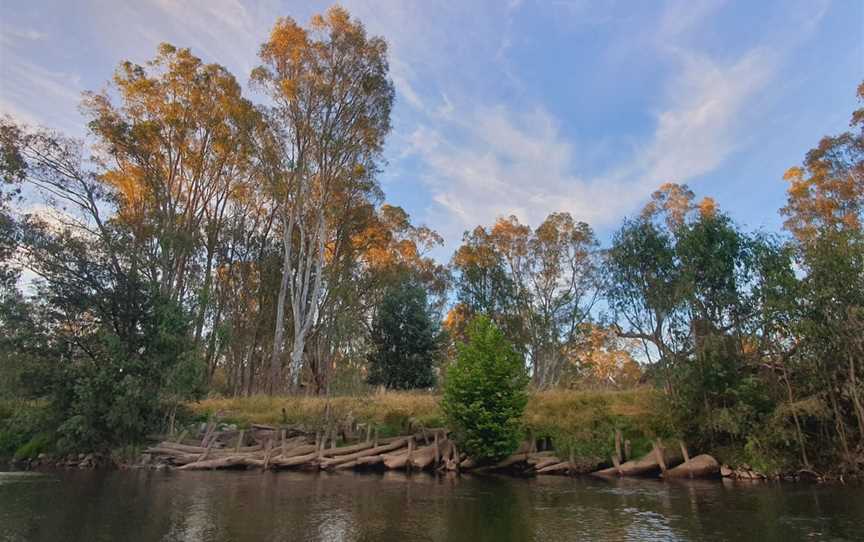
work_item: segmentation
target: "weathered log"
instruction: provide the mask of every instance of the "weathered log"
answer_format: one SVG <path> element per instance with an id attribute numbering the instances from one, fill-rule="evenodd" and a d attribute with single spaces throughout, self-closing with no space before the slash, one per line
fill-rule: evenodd
<path id="1" fill-rule="evenodd" d="M 536 471 L 550 466 L 558 464 L 562 462 L 560 458 L 553 456 L 542 458 L 534 465 Z"/>
<path id="2" fill-rule="evenodd" d="M 407 439 L 408 449 L 403 452 L 392 454 L 384 454 L 384 463 L 387 468 L 392 470 L 397 469 L 407 468 L 410 464 L 413 453 L 413 448 L 414 442 L 413 438 Z"/>
<path id="3" fill-rule="evenodd" d="M 270 463 L 271 458 L 273 449 L 273 440 L 267 441 L 266 452 L 262 466 L 262 470 L 267 470 Z"/>
<path id="4" fill-rule="evenodd" d="M 684 478 L 706 478 L 715 477 L 720 474 L 720 466 L 716 459 L 712 456 L 707 454 L 702 454 L 696 456 L 672 469 L 668 470 L 663 477 L 667 479 Z"/>
<path id="5" fill-rule="evenodd" d="M 506 468 L 518 463 L 526 462 L 531 454 L 527 451 L 515 453 L 505 458 L 494 464 L 481 467 L 476 470 L 480 471 L 497 470 Z M 526 448 L 530 449 L 530 446 Z"/>
<path id="6" fill-rule="evenodd" d="M 180 467 L 176 470 L 206 470 L 235 467 L 240 466 L 261 466 L 264 462 L 245 456 L 229 456 L 227 457 L 193 462 Z"/>
<path id="7" fill-rule="evenodd" d="M 239 433 L 237 441 L 235 448 L 235 453 L 239 453 L 240 450 L 243 444 L 245 435 L 245 430 L 241 430 Z"/>
<path id="8" fill-rule="evenodd" d="M 550 459 L 550 458 L 555 459 L 555 463 L 560 461 L 555 457 L 555 451 L 544 451 L 542 452 L 536 452 L 530 453 L 528 457 L 525 462 L 530 465 L 535 466 Z"/>
<path id="9" fill-rule="evenodd" d="M 288 458 L 279 456 L 270 459 L 270 464 L 281 467 L 293 467 L 308 464 L 311 466 L 319 456 L 317 449 L 316 451 L 303 455 L 299 455 L 287 457 Z"/>
<path id="10" fill-rule="evenodd" d="M 641 458 L 623 463 L 617 468 L 611 467 L 590 473 L 595 476 L 605 477 L 624 476 L 643 476 L 654 475 L 659 472 L 661 467 L 657 460 L 658 454 L 653 450 Z M 680 463 L 682 459 L 679 451 L 663 448 L 661 454 L 666 465 L 676 465 Z"/>
<path id="11" fill-rule="evenodd" d="M 302 444 L 288 449 L 284 455 L 280 454 L 281 459 L 286 459 L 298 456 L 309 454 L 318 451 L 318 447 L 313 444 Z"/>
<path id="12" fill-rule="evenodd" d="M 344 470 L 351 469 L 355 468 L 358 464 L 358 460 L 352 460 L 354 461 L 350 461 L 336 465 L 333 468 L 337 470 Z"/>
<path id="13" fill-rule="evenodd" d="M 330 468 L 342 463 L 365 457 L 383 454 L 397 450 L 403 447 L 407 443 L 408 439 L 403 437 L 390 443 L 349 454 L 337 456 L 331 459 L 322 459 L 321 464 L 321 468 Z"/>
<path id="14" fill-rule="evenodd" d="M 657 462 L 660 467 L 662 475 L 666 473 L 668 468 L 664 457 L 663 448 L 661 443 L 658 438 L 655 444 L 653 450 L 654 455 Z"/>
<path id="15" fill-rule="evenodd" d="M 679 443 L 683 457 L 685 463 L 689 462 L 691 458 L 690 459 L 689 453 L 685 444 L 683 441 L 679 441 Z"/>
<path id="16" fill-rule="evenodd" d="M 550 465 L 546 466 L 536 470 L 537 474 L 556 474 L 568 471 L 572 468 L 572 463 L 569 461 L 563 461 Z"/>
<path id="17" fill-rule="evenodd" d="M 410 460 L 410 465 L 415 468 L 422 470 L 437 465 L 438 459 L 438 441 L 436 440 L 433 444 L 419 449 L 414 452 Z"/>
<path id="18" fill-rule="evenodd" d="M 186 453 L 203 453 L 207 449 L 204 447 L 186 445 L 167 441 L 163 441 L 156 446 L 157 448 L 164 449 L 171 449 Z M 253 445 L 255 446 L 240 447 L 235 450 L 236 453 L 244 453 L 258 451 L 264 448 L 260 445 Z"/>
<path id="19" fill-rule="evenodd" d="M 214 418 L 207 422 L 205 433 L 200 443 L 201 447 L 207 447 L 209 439 L 211 435 L 215 429 L 217 424 Z"/>
<path id="20" fill-rule="evenodd" d="M 407 464 L 409 459 L 407 450 L 400 453 L 394 454 L 383 454 L 383 462 L 386 468 L 392 470 L 405 468 Z"/>
<path id="21" fill-rule="evenodd" d="M 358 444 L 336 448 L 332 448 L 323 452 L 326 457 L 333 457 L 351 454 L 357 452 L 372 448 L 372 442 L 364 442 Z"/>
<path id="22" fill-rule="evenodd" d="M 456 446 L 455 442 L 451 442 L 449 457 L 444 463 L 444 467 L 446 471 L 452 471 L 450 472 L 458 471 L 459 467 L 460 459 L 460 455 Z"/>
<path id="23" fill-rule="evenodd" d="M 368 466 L 377 465 L 383 463 L 384 459 L 384 455 L 378 454 L 380 455 L 376 455 L 359 458 L 352 462 L 357 466 Z"/>

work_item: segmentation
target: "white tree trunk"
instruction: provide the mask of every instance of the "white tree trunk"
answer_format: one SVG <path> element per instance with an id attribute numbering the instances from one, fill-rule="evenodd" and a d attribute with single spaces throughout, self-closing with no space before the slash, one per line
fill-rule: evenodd
<path id="1" fill-rule="evenodd" d="M 269 389 L 271 394 L 277 392 L 281 386 L 281 369 L 282 347 L 284 339 L 285 317 L 285 303 L 288 290 L 291 271 L 291 247 L 290 234 L 286 232 L 286 238 L 283 242 L 284 250 L 283 267 L 280 288 L 277 303 L 277 310 L 270 370 L 270 378 Z"/>

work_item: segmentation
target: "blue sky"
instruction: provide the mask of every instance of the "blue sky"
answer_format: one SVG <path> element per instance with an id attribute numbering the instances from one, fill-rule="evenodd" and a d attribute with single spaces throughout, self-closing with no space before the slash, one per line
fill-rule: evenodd
<path id="1" fill-rule="evenodd" d="M 745 228 L 779 229 L 777 210 L 784 202 L 783 170 L 798 163 L 822 135 L 844 130 L 855 104 L 855 88 L 864 76 L 864 3 L 859 0 L 709 1 L 458 1 L 360 0 L 341 3 L 374 34 L 384 36 L 390 44 L 391 73 L 397 89 L 394 129 L 387 146 L 388 165 L 381 179 L 388 200 L 443 234 L 448 244 L 435 254 L 446 261 L 465 230 L 511 213 L 535 227 L 550 211 L 568 211 L 593 225 L 602 239 L 607 239 L 625 215 L 636 213 L 653 189 L 664 181 L 687 182 L 699 196 L 710 195 Z M 304 24 L 329 2 L 210 0 L 70 1 L 0 0 L 0 112 L 82 136 L 85 130 L 77 106 L 82 90 L 102 88 L 121 59 L 146 62 L 161 41 L 189 47 L 206 61 L 225 64 L 245 86 L 259 47 L 277 17 L 289 15 Z"/>

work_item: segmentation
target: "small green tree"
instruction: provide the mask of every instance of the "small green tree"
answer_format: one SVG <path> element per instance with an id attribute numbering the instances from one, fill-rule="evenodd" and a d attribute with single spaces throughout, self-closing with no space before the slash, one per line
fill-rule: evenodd
<path id="1" fill-rule="evenodd" d="M 373 324 L 371 336 L 374 348 L 369 357 L 369 383 L 377 385 L 381 384 L 392 389 L 413 389 L 433 386 L 435 382 L 433 367 L 438 350 L 437 331 L 430 316 L 426 293 L 423 288 L 408 281 L 403 281 L 397 285 L 389 289 L 379 309 Z"/>
<path id="2" fill-rule="evenodd" d="M 527 385 L 529 380 L 522 357 L 505 338 L 502 333 L 487 316 L 478 316 L 469 326 L 467 343 L 458 345 L 458 356 L 447 372 L 442 406 L 451 428 L 455 431 L 458 442 L 469 455 L 479 460 L 494 460 L 512 453 L 518 445 L 521 431 L 520 421 L 527 403 Z"/>

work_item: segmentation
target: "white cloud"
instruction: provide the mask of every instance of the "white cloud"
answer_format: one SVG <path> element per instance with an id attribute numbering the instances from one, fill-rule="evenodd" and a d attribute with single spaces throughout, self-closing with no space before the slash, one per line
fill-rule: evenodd
<path id="1" fill-rule="evenodd" d="M 668 106 L 657 114 L 656 127 L 650 139 L 622 161 L 623 165 L 597 177 L 586 177 L 574 169 L 574 155 L 581 150 L 561 133 L 559 120 L 541 106 L 525 114 L 503 106 L 491 107 L 477 106 L 468 110 L 456 110 L 445 119 L 437 118 L 416 129 L 410 138 L 412 153 L 420 157 L 426 167 L 425 179 L 440 209 L 431 213 L 440 221 L 443 213 L 452 215 L 442 232 L 449 243 L 458 242 L 461 232 L 478 224 L 490 224 L 498 217 L 513 214 L 523 221 L 536 226 L 550 212 L 567 211 L 597 227 L 612 225 L 635 206 L 663 181 L 687 182 L 716 168 L 732 153 L 740 142 L 741 118 L 749 100 L 769 82 L 774 64 L 770 55 L 755 49 L 727 67 L 718 65 L 705 56 L 687 55 L 681 57 L 681 70 L 670 82 Z"/>
<path id="2" fill-rule="evenodd" d="M 4 26 L 0 32 L 0 43 L 7 44 L 11 44 L 17 41 L 39 41 L 46 38 L 47 34 L 31 28 L 14 28 L 10 26 Z"/>
<path id="3" fill-rule="evenodd" d="M 785 33 L 765 37 L 759 47 L 712 55 L 692 45 L 709 18 L 722 7 L 722 0 L 670 2 L 656 20 L 628 22 L 625 51 L 647 50 L 665 65 L 674 66 L 656 103 L 653 128 L 635 145 L 621 129 L 614 140 L 603 139 L 620 155 L 618 165 L 599 171 L 582 171 L 581 166 L 600 143 L 572 138 L 552 108 L 541 103 L 531 85 L 520 79 L 513 57 L 530 37 L 513 33 L 527 10 L 547 9 L 554 23 L 567 18 L 573 25 L 606 24 L 633 10 L 578 0 L 536 7 L 517 0 L 482 5 L 471 2 L 444 3 L 365 0 L 345 0 L 346 9 L 365 23 L 369 34 L 385 36 L 389 44 L 392 75 L 401 107 L 397 106 L 391 148 L 395 151 L 387 174 L 413 183 L 420 174 L 432 200 L 422 219 L 440 229 L 452 249 L 464 229 L 494 221 L 497 216 L 515 214 L 535 226 L 551 211 L 564 210 L 599 227 L 613 225 L 662 181 L 693 181 L 717 168 L 742 144 L 753 105 L 770 82 L 791 40 Z M 298 3 L 285 7 L 270 2 L 246 3 L 235 0 L 151 0 L 146 3 L 115 3 L 92 15 L 95 27 L 104 28 L 103 40 L 121 57 L 143 62 L 152 55 L 159 40 L 190 47 L 208 61 L 224 63 L 244 85 L 251 68 L 257 64 L 257 51 L 278 15 L 290 15 L 305 25 L 311 14 L 326 9 L 328 3 Z M 0 34 L 0 53 L 4 53 L 0 70 L 0 110 L 45 122 L 47 113 L 68 115 L 54 126 L 82 125 L 75 112 L 82 84 L 75 74 L 43 68 L 22 54 L 32 41 L 54 39 L 37 30 L 3 30 Z M 828 4 L 820 3 L 815 18 L 810 8 L 785 15 L 794 27 L 814 26 Z M 107 79 L 113 64 L 100 73 Z M 621 89 L 625 92 L 644 92 L 640 89 Z"/>
<path id="4" fill-rule="evenodd" d="M 644 169 L 645 181 L 654 184 L 668 180 L 685 181 L 707 173 L 720 165 L 742 142 L 743 117 L 749 103 L 770 81 L 777 64 L 776 59 L 766 50 L 754 49 L 727 67 L 719 65 L 704 55 L 681 53 L 682 71 L 671 81 L 673 106 L 657 115 L 657 127 L 652 141 L 637 160 L 637 166 Z"/>
<path id="5" fill-rule="evenodd" d="M 81 97 L 81 78 L 77 74 L 59 70 L 50 70 L 29 61 L 13 50 L 3 48 L 0 70 L 0 113 L 8 114 L 27 123 L 50 125 L 74 130 L 78 120 L 76 109 Z"/>
<path id="6" fill-rule="evenodd" d="M 663 181 L 693 182 L 717 168 L 746 142 L 747 123 L 758 115 L 755 105 L 775 74 L 783 55 L 776 48 L 757 46 L 731 59 L 719 59 L 684 44 L 719 6 L 719 1 L 696 5 L 671 3 L 655 34 L 646 37 L 657 54 L 676 67 L 666 81 L 651 134 L 634 146 L 619 139 L 616 147 L 621 149 L 619 164 L 591 175 L 578 169 L 579 158 L 592 154 L 591 142 L 579 142 L 569 139 L 555 115 L 542 105 L 535 105 L 526 112 L 517 106 L 485 104 L 480 98 L 460 100 L 461 108 L 447 101 L 448 116 L 426 117 L 410 136 L 408 154 L 420 158 L 425 180 L 434 201 L 426 218 L 438 227 L 452 250 L 463 232 L 479 224 L 489 225 L 498 217 L 512 214 L 535 226 L 550 212 L 567 211 L 599 228 L 612 226 L 633 210 Z"/>

